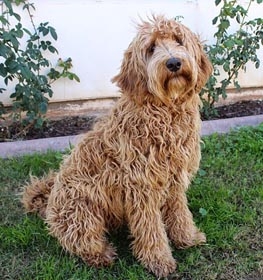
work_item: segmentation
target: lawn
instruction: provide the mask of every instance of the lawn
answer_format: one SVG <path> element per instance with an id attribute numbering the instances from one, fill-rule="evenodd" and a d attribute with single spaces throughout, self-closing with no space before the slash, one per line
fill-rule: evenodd
<path id="1" fill-rule="evenodd" d="M 197 224 L 207 235 L 207 244 L 203 246 L 184 250 L 174 250 L 174 255 L 179 264 L 177 272 L 168 279 L 210 280 L 215 279 L 256 280 L 263 279 L 263 133 L 263 124 L 255 128 L 244 128 L 226 135 L 214 135 L 203 138 L 201 167 L 188 193 L 190 207 L 194 215 Z M 133 258 L 129 248 L 128 232 L 124 229 L 110 237 L 112 241 L 118 248 L 119 258 L 112 267 L 97 270 L 87 266 L 78 258 L 70 255 L 61 249 L 57 241 L 48 235 L 44 223 L 37 217 L 33 215 L 24 215 L 20 202 L 20 193 L 29 173 L 39 176 L 51 169 L 57 169 L 62 156 L 59 152 L 50 152 L 46 154 L 27 156 L 11 159 L 0 159 L 0 279 L 44 279 L 48 280 L 113 279 L 155 279 Z"/>

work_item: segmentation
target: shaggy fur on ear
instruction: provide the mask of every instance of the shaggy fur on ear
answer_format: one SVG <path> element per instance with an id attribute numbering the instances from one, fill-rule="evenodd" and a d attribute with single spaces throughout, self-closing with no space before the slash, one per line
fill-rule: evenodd
<path id="1" fill-rule="evenodd" d="M 130 94 L 143 93 L 147 92 L 147 88 L 146 69 L 144 69 L 139 65 L 140 61 L 137 53 L 133 51 L 135 43 L 132 43 L 125 52 L 124 54 L 124 58 L 121 66 L 121 70 L 119 74 L 112 79 L 112 82 L 117 84 L 117 85 L 121 90 L 123 93 Z"/>
<path id="2" fill-rule="evenodd" d="M 206 242 L 205 235 L 197 228 L 187 204 L 186 190 L 199 167 L 200 155 L 200 120 L 199 111 L 200 99 L 198 93 L 211 74 L 212 67 L 203 50 L 198 37 L 182 24 L 161 16 L 157 16 L 138 25 L 138 33 L 126 51 L 121 65 L 120 73 L 112 79 L 120 88 L 122 94 L 111 113 L 96 124 L 92 130 L 85 134 L 69 156 L 65 158 L 57 173 L 50 172 L 46 177 L 32 180 L 25 188 L 23 195 L 23 204 L 28 212 L 37 212 L 44 218 L 50 232 L 66 250 L 81 257 L 86 264 L 98 267 L 111 264 L 116 256 L 116 249 L 107 240 L 107 232 L 124 224 L 128 226 L 132 240 L 132 249 L 135 256 L 146 268 L 158 277 L 166 277 L 177 268 L 170 246 L 170 240 L 177 248 L 186 248 Z"/>

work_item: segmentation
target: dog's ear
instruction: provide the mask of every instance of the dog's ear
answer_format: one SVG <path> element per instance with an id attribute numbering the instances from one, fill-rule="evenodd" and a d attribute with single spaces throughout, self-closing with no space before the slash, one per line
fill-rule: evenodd
<path id="1" fill-rule="evenodd" d="M 122 93 L 135 94 L 142 93 L 147 91 L 147 82 L 144 71 L 145 66 L 142 62 L 141 64 L 143 65 L 138 65 L 142 60 L 142 59 L 138 57 L 138 53 L 136 53 L 134 43 L 133 41 L 129 46 L 127 50 L 125 51 L 123 60 L 120 69 L 120 73 L 113 77 L 111 81 L 116 84 L 120 88 Z"/>
<path id="2" fill-rule="evenodd" d="M 211 74 L 212 74 L 213 68 L 211 63 L 203 49 L 203 47 L 201 43 L 197 43 L 199 44 L 200 54 L 199 52 L 198 72 L 197 83 L 195 89 L 196 93 L 199 93 L 204 86 L 208 80 Z"/>

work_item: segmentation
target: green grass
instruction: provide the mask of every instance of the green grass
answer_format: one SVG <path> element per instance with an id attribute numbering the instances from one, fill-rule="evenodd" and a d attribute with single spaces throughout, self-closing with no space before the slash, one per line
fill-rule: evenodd
<path id="1" fill-rule="evenodd" d="M 213 135 L 203 139 L 201 168 L 188 193 L 190 207 L 194 215 L 197 224 L 206 233 L 208 241 L 206 245 L 185 250 L 174 250 L 174 255 L 179 263 L 178 271 L 170 279 L 192 279 L 196 280 L 229 279 L 263 279 L 263 129 L 263 124 L 255 128 L 247 128 L 232 132 L 227 135 Z M 118 248 L 119 258 L 112 267 L 98 270 L 87 266 L 78 258 L 70 255 L 61 249 L 57 241 L 48 235 L 45 225 L 37 216 L 24 214 L 19 199 L 23 184 L 28 180 L 28 173 L 40 176 L 50 169 L 57 169 L 61 160 L 61 154 L 57 152 L 50 152 L 43 155 L 26 156 L 12 159 L 0 159 L 0 271 L 1 279 L 44 279 L 49 280 L 111 279 L 155 279 L 133 257 L 129 249 L 128 233 L 124 230 L 110 237 Z"/>

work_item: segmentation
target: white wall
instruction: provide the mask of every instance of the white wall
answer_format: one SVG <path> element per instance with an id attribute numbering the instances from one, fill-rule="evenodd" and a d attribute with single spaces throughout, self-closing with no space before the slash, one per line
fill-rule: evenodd
<path id="1" fill-rule="evenodd" d="M 80 78 L 81 82 L 79 83 L 65 79 L 58 81 L 53 84 L 54 95 L 52 101 L 91 99 L 118 96 L 117 88 L 111 84 L 110 80 L 118 71 L 123 53 L 134 36 L 136 31 L 134 22 L 138 21 L 139 17 L 144 18 L 152 13 L 161 13 L 171 18 L 180 15 L 184 17 L 182 22 L 196 32 L 200 34 L 203 39 L 213 43 L 213 34 L 215 30 L 211 22 L 218 11 L 214 4 L 214 0 L 135 0 L 133 1 L 123 0 L 34 0 L 36 10 L 34 13 L 34 20 L 36 24 L 47 21 L 55 28 L 59 36 L 58 41 L 54 43 L 59 51 L 59 56 L 52 57 L 52 62 L 55 66 L 58 57 L 64 59 L 71 57 L 73 61 L 74 68 L 72 69 Z M 253 67 L 249 67 L 247 73 L 242 74 L 241 84 L 245 87 L 263 87 L 263 67 L 261 66 L 260 70 L 255 71 Z M 254 4 L 255 8 L 252 11 L 252 17 L 261 17 L 263 14 L 263 5 Z M 6 104 L 10 102 L 8 97 L 10 92 L 0 95 L 0 100 Z M 246 5 L 249 2 L 244 0 L 240 2 Z M 261 58 L 263 64 L 263 52 L 261 49 Z M 1 83 L 0 87 L 5 87 Z"/>

